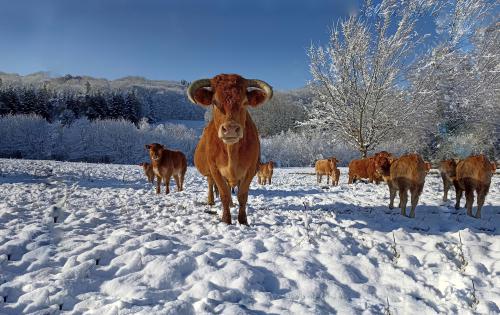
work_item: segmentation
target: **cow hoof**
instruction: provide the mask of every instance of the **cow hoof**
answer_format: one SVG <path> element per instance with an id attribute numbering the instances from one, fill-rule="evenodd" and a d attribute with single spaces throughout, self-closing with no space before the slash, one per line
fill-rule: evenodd
<path id="1" fill-rule="evenodd" d="M 247 220 L 246 216 L 245 218 L 238 218 L 238 222 L 242 225 L 246 225 L 247 226 L 249 225 L 247 221 Z"/>
<path id="2" fill-rule="evenodd" d="M 388 206 L 391 211 L 394 207 L 393 206 L 393 205 L 390 205 Z"/>
<path id="3" fill-rule="evenodd" d="M 223 216 L 221 221 L 224 223 L 227 223 L 225 224 L 231 225 L 231 218 L 229 217 L 225 217 Z"/>

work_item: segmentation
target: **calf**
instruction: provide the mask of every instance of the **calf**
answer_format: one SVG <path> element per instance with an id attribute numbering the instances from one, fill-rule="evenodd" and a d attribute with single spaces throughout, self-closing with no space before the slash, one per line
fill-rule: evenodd
<path id="1" fill-rule="evenodd" d="M 457 164 L 455 160 L 453 159 L 447 159 L 449 160 L 444 160 L 440 162 L 439 169 L 442 179 L 443 183 L 443 199 L 442 199 L 444 202 L 448 200 L 448 192 L 452 184 L 453 185 L 457 185 L 454 183 L 456 180 L 456 170 Z"/>
<path id="2" fill-rule="evenodd" d="M 336 166 L 337 161 L 335 157 L 333 157 L 329 159 L 324 159 L 316 161 L 315 166 L 315 172 L 317 176 L 317 184 L 321 183 L 322 179 L 322 176 L 325 175 L 327 176 L 327 185 L 329 184 L 330 180 L 330 176 L 332 176 L 332 170 L 333 172 L 332 165 L 335 164 Z"/>
<path id="3" fill-rule="evenodd" d="M 153 168 L 151 164 L 146 162 L 142 162 L 138 165 L 142 167 L 145 174 L 148 179 L 148 182 L 153 183 L 154 183 L 154 176 L 155 176 Z"/>
<path id="4" fill-rule="evenodd" d="M 491 179 L 493 174 L 496 169 L 490 162 L 486 156 L 482 155 L 475 156 L 470 156 L 464 160 L 461 160 L 456 167 L 456 180 L 455 184 L 456 192 L 456 201 L 455 208 L 459 209 L 460 205 L 460 201 L 463 191 L 465 191 L 467 215 L 472 216 L 472 208 L 474 200 L 474 190 L 477 194 L 477 209 L 475 217 L 480 219 L 481 215 L 481 209 L 483 205 L 491 183 Z"/>
<path id="5" fill-rule="evenodd" d="M 185 175 L 187 168 L 187 161 L 185 156 L 182 152 L 169 150 L 162 145 L 157 143 L 153 143 L 144 146 L 149 152 L 150 157 L 153 170 L 157 178 L 157 182 L 156 193 L 159 194 L 162 180 L 165 182 L 167 195 L 170 191 L 169 187 L 170 185 L 170 179 L 172 175 L 175 180 L 178 191 L 182 191 Z"/>
<path id="6" fill-rule="evenodd" d="M 259 165 L 257 174 L 258 178 L 258 183 L 262 185 L 265 185 L 266 183 L 271 184 L 271 180 L 273 175 L 274 163 L 273 161 L 269 161 L 268 163 L 260 163 Z"/>
<path id="7" fill-rule="evenodd" d="M 388 183 L 390 195 L 390 201 L 389 208 L 393 210 L 393 206 L 396 193 L 399 191 L 401 214 L 406 216 L 406 207 L 408 199 L 408 189 L 411 194 L 411 206 L 410 217 L 415 218 L 415 209 L 417 205 L 419 197 L 422 192 L 425 180 L 425 165 L 423 159 L 417 154 L 408 154 L 394 160 L 390 164 L 389 174 L 385 173 L 385 176 L 389 175 L 387 183 Z"/>
<path id="8" fill-rule="evenodd" d="M 331 168 L 332 186 L 338 186 L 339 181 L 340 177 L 340 171 L 337 167 L 337 162 L 339 162 L 335 159 L 331 159 L 333 160 L 330 160 Z"/>
<path id="9" fill-rule="evenodd" d="M 359 179 L 364 179 L 362 178 L 368 179 L 370 183 L 374 182 L 378 185 L 382 178 L 376 173 L 375 162 L 375 157 L 370 157 L 368 158 L 360 159 L 351 161 L 348 166 L 349 168 L 348 175 L 349 177 L 348 182 L 349 184 L 354 183 Z"/>

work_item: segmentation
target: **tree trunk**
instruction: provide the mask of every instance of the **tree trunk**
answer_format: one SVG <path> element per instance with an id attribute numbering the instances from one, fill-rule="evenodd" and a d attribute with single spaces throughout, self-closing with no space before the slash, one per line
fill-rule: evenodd
<path id="1" fill-rule="evenodd" d="M 360 147 L 359 150 L 362 155 L 362 158 L 366 158 L 367 156 L 367 151 L 368 151 L 366 147 Z"/>

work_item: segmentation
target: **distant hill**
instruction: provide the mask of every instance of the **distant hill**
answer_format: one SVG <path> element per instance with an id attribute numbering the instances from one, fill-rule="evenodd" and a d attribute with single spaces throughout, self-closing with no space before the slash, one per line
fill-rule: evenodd
<path id="1" fill-rule="evenodd" d="M 51 91 L 51 99 L 44 106 L 48 107 L 45 115 L 51 120 L 67 120 L 68 113 L 67 109 L 73 108 L 78 116 L 86 116 L 91 119 L 114 118 L 109 112 L 113 104 L 112 95 L 117 93 L 125 95 L 133 93 L 140 103 L 140 108 L 134 115 L 136 121 L 144 117 L 151 123 L 156 124 L 172 121 L 202 121 L 207 119 L 210 114 L 205 108 L 191 104 L 186 97 L 186 90 L 190 82 L 183 81 L 149 80 L 145 78 L 136 76 L 130 76 L 114 80 L 74 75 L 54 76 L 47 72 L 38 72 L 24 76 L 17 74 L 0 72 L 1 87 L 18 87 L 22 89 L 27 89 L 46 90 Z M 275 91 L 273 99 L 269 103 L 250 110 L 262 136 L 270 136 L 291 129 L 295 129 L 298 121 L 302 121 L 306 117 L 307 105 L 312 101 L 312 95 L 308 87 L 287 91 Z M 83 96 L 87 94 L 103 94 L 108 108 L 108 114 L 103 114 L 96 102 L 103 102 L 103 100 L 85 100 Z M 34 110 L 25 110 L 20 113 L 38 112 L 36 106 L 42 106 L 35 101 L 29 104 L 30 98 L 22 95 L 26 94 L 21 91 L 17 93 L 22 104 L 24 99 L 28 99 L 27 105 L 19 104 L 20 107 L 34 107 Z M 96 106 L 95 110 L 89 110 L 89 106 Z M 130 120 L 126 115 L 117 116 Z M 68 101 L 68 95 L 72 96 L 72 102 Z M 9 113 L 8 108 L 4 112 Z"/>
<path id="2" fill-rule="evenodd" d="M 66 75 L 62 76 L 52 76 L 46 72 L 38 72 L 24 76 L 17 74 L 13 74 L 0 72 L 0 78 L 3 84 L 18 86 L 32 86 L 38 88 L 45 87 L 62 94 L 66 93 L 77 94 L 84 94 L 88 85 L 93 92 L 111 93 L 116 92 L 124 92 L 122 93 L 134 92 L 142 105 L 140 116 L 149 118 L 151 122 L 156 122 L 174 119 L 203 120 L 205 109 L 198 106 L 194 106 L 188 100 L 185 95 L 186 89 L 189 82 L 183 81 L 175 81 L 149 80 L 142 77 L 131 76 L 113 80 L 83 76 Z"/>

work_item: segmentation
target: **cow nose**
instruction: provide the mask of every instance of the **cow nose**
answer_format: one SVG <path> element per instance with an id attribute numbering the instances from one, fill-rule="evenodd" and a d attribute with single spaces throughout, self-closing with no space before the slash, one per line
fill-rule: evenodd
<path id="1" fill-rule="evenodd" d="M 221 139 L 232 140 L 239 139 L 243 137 L 243 134 L 241 125 L 235 122 L 230 121 L 225 123 L 221 124 L 219 132 L 219 136 Z"/>
<path id="2" fill-rule="evenodd" d="M 227 137 L 238 137 L 240 132 L 241 132 L 241 128 L 238 124 L 230 122 L 229 123 L 225 123 L 221 125 L 222 134 Z"/>

